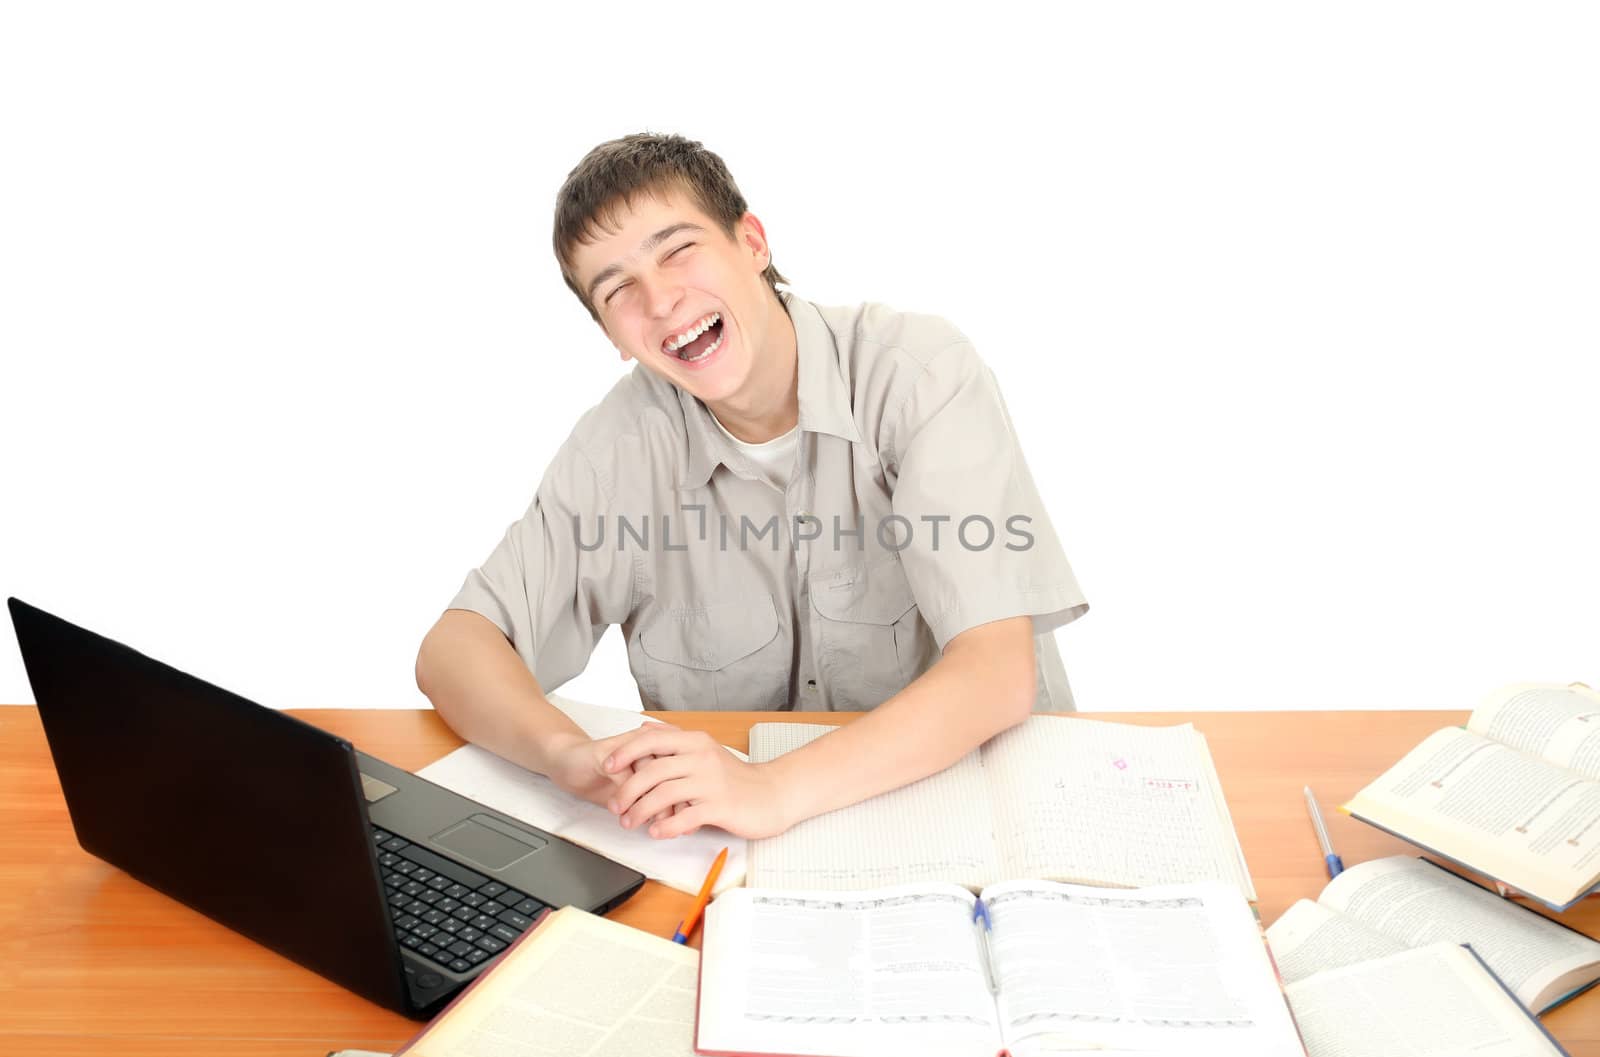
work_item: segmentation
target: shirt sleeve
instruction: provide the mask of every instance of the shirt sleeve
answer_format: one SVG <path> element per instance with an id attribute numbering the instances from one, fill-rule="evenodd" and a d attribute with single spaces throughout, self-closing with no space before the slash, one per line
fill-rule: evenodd
<path id="1" fill-rule="evenodd" d="M 907 541 L 899 552 L 909 583 L 940 650 L 960 632 L 985 623 L 1022 615 L 1032 616 L 1034 635 L 1044 634 L 1080 616 L 1088 607 L 1031 476 L 994 376 L 969 343 L 960 342 L 937 353 L 910 389 L 893 423 L 888 440 L 892 511 L 906 521 L 896 525 L 897 539 Z"/>
<path id="2" fill-rule="evenodd" d="M 608 533 L 611 505 L 589 460 L 569 440 L 549 467 L 526 514 L 511 526 L 483 565 L 471 571 L 448 608 L 473 611 L 491 620 L 507 638 L 546 692 L 552 691 L 581 672 L 608 625 L 625 621 L 632 602 L 633 575 L 631 554 L 618 552 Z"/>

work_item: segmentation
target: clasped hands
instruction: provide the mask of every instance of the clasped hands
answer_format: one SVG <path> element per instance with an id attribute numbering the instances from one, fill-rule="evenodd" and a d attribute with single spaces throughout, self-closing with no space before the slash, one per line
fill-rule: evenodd
<path id="1" fill-rule="evenodd" d="M 603 806 L 619 817 L 622 828 L 644 829 L 651 838 L 664 839 L 685 835 L 711 824 L 748 839 L 773 836 L 787 828 L 778 782 L 769 765 L 741 761 L 704 732 L 689 731 L 653 720 L 638 729 L 595 741 L 577 735 L 553 746 L 551 779 L 564 790 Z"/>

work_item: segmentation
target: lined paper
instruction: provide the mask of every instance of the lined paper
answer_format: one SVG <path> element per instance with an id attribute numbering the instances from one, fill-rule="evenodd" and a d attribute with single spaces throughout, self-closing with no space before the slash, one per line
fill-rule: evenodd
<path id="1" fill-rule="evenodd" d="M 942 772 L 869 800 L 801 822 L 779 837 L 751 842 L 749 882 L 752 887 L 838 890 L 921 882 L 949 882 L 977 889 L 998 876 L 988 789 L 979 755 L 975 751 Z M 836 729 L 823 724 L 763 723 L 753 726 L 750 735 L 751 758 L 759 763 L 772 760 Z"/>

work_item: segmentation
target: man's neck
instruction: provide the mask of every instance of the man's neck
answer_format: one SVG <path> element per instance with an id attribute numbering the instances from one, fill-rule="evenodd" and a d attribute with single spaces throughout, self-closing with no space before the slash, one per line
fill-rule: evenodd
<path id="1" fill-rule="evenodd" d="M 774 293 L 771 302 L 770 322 L 764 347 L 755 351 L 751 372 L 746 386 L 728 400 L 708 406 L 725 429 L 735 437 L 748 443 L 764 443 L 781 436 L 795 428 L 798 422 L 798 360 L 796 332 L 789 314 Z"/>

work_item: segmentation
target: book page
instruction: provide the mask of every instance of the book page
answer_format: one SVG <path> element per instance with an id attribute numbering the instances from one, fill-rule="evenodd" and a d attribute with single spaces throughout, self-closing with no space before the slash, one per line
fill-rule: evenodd
<path id="1" fill-rule="evenodd" d="M 1303 899 L 1296 901 L 1266 932 L 1266 938 L 1283 980 L 1290 983 L 1325 970 L 1385 956 L 1405 950 L 1407 946 L 1317 902 Z"/>
<path id="2" fill-rule="evenodd" d="M 887 1054 L 969 1057 L 996 1053 L 1001 1046 L 994 1002 L 987 985 L 972 916 L 974 896 L 954 885 L 910 885 L 853 892 L 739 889 L 716 899 L 705 916 L 697 1047 L 703 1052 L 876 1057 Z"/>
<path id="3" fill-rule="evenodd" d="M 692 1057 L 698 955 L 692 949 L 569 907 L 551 915 L 509 951 L 452 1006 L 436 1018 L 419 1038 L 399 1053 L 410 1057 Z"/>
<path id="4" fill-rule="evenodd" d="M 889 884 L 947 882 L 978 889 L 998 876 L 988 789 L 976 751 L 935 775 L 857 804 L 805 820 L 779 836 L 751 842 L 749 856 L 749 885 L 754 888 L 813 889 L 861 889 Z M 759 763 L 773 759 L 837 728 L 818 724 L 762 723 L 752 727 L 750 737 L 751 758 Z"/>
<path id="5" fill-rule="evenodd" d="M 1398 856 L 1365 862 L 1341 873 L 1324 890 L 1319 902 L 1411 948 L 1438 942 L 1468 944 L 1523 1004 L 1538 1012 L 1540 993 L 1554 981 L 1589 967 L 1589 978 L 1600 977 L 1600 944 L 1432 864 L 1414 857 Z"/>
<path id="6" fill-rule="evenodd" d="M 1600 869 L 1600 785 L 1464 730 L 1451 727 L 1434 733 L 1350 801 L 1345 810 L 1557 906 L 1568 903 L 1591 885 Z"/>
<path id="7" fill-rule="evenodd" d="M 1600 694 L 1586 687 L 1539 684 L 1519 684 L 1496 692 L 1473 712 L 1466 729 L 1594 780 L 1600 780 Z"/>
<path id="8" fill-rule="evenodd" d="M 1134 886 L 1207 880 L 1229 882 L 1251 901 L 1256 897 L 1205 740 L 1189 725 L 1156 728 L 1065 717 L 1036 716 L 985 744 L 982 754 L 996 816 L 996 838 L 1003 877 L 1035 877 L 1102 885 Z"/>
<path id="9" fill-rule="evenodd" d="M 1076 1047 L 1156 1051 L 1198 1057 L 1276 1057 L 1299 1052 L 1297 1037 L 1255 917 L 1235 887 L 1214 882 L 1123 891 L 1046 882 L 1013 882 L 989 887 L 983 894 L 993 922 L 991 943 L 1007 1044 L 1018 1057 Z"/>
<path id="10" fill-rule="evenodd" d="M 1468 950 L 1458 946 L 1438 944 L 1323 972 L 1287 986 L 1286 992 L 1310 1057 L 1462 1057 L 1557 1057 L 1562 1053 Z"/>

